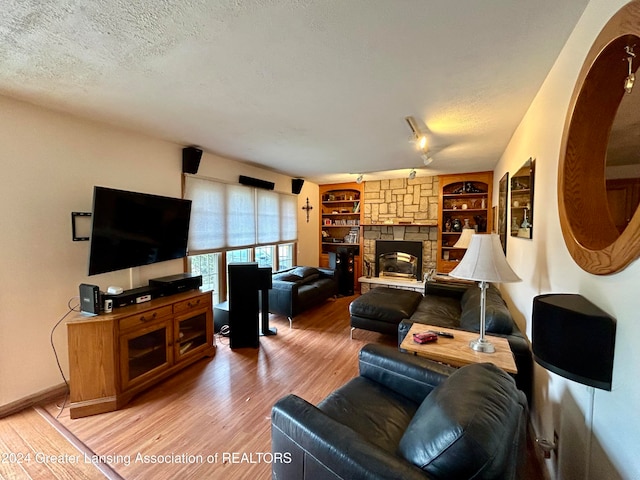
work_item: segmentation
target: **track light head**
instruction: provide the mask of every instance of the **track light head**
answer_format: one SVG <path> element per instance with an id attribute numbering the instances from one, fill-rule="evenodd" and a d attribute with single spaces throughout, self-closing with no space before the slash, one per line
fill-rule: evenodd
<path id="1" fill-rule="evenodd" d="M 359 184 L 361 184 L 363 180 L 363 174 L 359 174 L 356 179 L 356 183 Z"/>
<path id="2" fill-rule="evenodd" d="M 412 169 L 407 177 L 411 180 L 415 179 L 417 173 L 415 169 Z"/>

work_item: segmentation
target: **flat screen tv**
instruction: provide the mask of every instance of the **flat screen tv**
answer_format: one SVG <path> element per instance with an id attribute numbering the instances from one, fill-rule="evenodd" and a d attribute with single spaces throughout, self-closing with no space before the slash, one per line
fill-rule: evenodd
<path id="1" fill-rule="evenodd" d="M 187 252 L 187 244 L 191 207 L 190 200 L 140 193 L 95 186 L 94 191 L 89 263 L 89 275 L 93 275 L 185 257 Z"/>

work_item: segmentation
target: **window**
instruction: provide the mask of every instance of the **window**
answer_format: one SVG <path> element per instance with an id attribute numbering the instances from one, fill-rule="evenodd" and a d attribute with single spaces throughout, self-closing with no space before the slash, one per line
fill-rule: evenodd
<path id="1" fill-rule="evenodd" d="M 288 268 L 294 267 L 293 250 L 294 244 L 279 244 L 278 247 L 278 266 L 277 270 L 282 270 Z"/>
<path id="2" fill-rule="evenodd" d="M 210 254 L 196 255 L 189 257 L 189 271 L 192 273 L 201 275 L 202 277 L 203 288 L 213 289 L 213 300 L 214 304 L 220 303 L 219 294 L 220 269 L 221 257 L 221 253 L 214 253 Z"/>
<path id="3" fill-rule="evenodd" d="M 259 265 L 259 267 L 270 267 L 275 271 L 275 246 L 263 246 L 255 248 L 255 254 L 254 259 Z"/>
<path id="4" fill-rule="evenodd" d="M 192 199 L 192 208 L 189 241 L 189 271 L 203 276 L 203 285 L 214 290 L 214 302 L 219 303 L 227 298 L 226 281 L 227 263 L 256 261 L 260 267 L 269 267 L 276 271 L 294 266 L 295 243 L 297 239 L 297 196 L 221 182 L 185 174 L 184 198 Z"/>

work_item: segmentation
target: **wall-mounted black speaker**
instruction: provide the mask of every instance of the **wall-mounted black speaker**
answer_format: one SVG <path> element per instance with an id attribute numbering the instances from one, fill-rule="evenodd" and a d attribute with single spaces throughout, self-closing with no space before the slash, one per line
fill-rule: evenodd
<path id="1" fill-rule="evenodd" d="M 203 151 L 201 149 L 194 147 L 183 147 L 182 164 L 182 172 L 185 173 L 196 174 L 198 170 Z"/>
<path id="2" fill-rule="evenodd" d="M 545 368 L 568 379 L 587 385 L 611 391 L 616 328 L 616 323 L 614 319 L 579 294 L 546 294 L 534 297 L 532 317 L 532 347 L 534 359 Z"/>
<path id="3" fill-rule="evenodd" d="M 239 177 L 239 183 L 241 184 L 269 190 L 274 190 L 275 184 L 276 183 L 241 175 Z"/>
<path id="4" fill-rule="evenodd" d="M 292 193 L 294 194 L 298 194 L 300 193 L 304 183 L 304 179 L 296 178 L 291 179 L 292 185 Z"/>

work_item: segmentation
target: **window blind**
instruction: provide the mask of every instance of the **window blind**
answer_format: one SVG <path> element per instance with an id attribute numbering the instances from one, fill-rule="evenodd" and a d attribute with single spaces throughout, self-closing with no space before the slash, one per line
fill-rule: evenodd
<path id="1" fill-rule="evenodd" d="M 184 198 L 192 200 L 192 208 L 188 247 L 190 255 L 231 248 L 239 248 L 257 245 L 297 241 L 297 197 L 286 194 L 239 185 L 235 185 L 200 177 L 185 175 Z"/>

